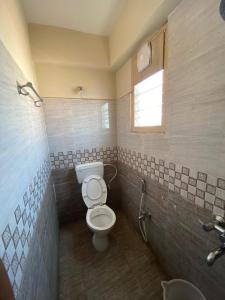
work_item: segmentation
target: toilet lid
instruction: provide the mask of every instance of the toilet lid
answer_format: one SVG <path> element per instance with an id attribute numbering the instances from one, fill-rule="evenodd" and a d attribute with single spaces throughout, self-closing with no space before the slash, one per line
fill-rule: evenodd
<path id="1" fill-rule="evenodd" d="M 105 182 L 102 177 L 101 177 L 97 175 L 90 175 L 84 179 L 82 186 L 82 193 L 83 199 L 85 203 L 88 208 L 91 208 L 97 205 L 104 204 L 106 203 L 107 195 L 107 190 Z"/>

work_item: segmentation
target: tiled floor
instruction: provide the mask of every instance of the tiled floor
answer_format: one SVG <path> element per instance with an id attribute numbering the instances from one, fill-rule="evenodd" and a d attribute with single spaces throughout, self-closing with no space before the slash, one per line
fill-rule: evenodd
<path id="1" fill-rule="evenodd" d="M 85 220 L 83 221 L 67 225 L 62 228 L 60 232 L 60 269 L 59 271 L 60 292 L 59 300 L 65 300 L 87 299 L 89 300 L 100 299 L 98 300 L 128 299 L 137 300 L 135 299 L 162 300 L 161 280 L 166 279 L 166 277 L 156 262 L 154 256 L 151 251 L 129 224 L 125 216 L 121 212 L 117 212 L 117 222 L 111 233 L 110 247 L 107 251 L 102 253 L 98 252 L 93 248 L 91 240 L 92 235 L 87 226 Z"/>

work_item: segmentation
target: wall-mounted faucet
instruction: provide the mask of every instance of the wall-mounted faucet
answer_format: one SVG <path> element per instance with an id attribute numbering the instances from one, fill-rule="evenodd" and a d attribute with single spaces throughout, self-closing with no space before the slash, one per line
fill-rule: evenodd
<path id="1" fill-rule="evenodd" d="M 204 230 L 207 232 L 214 230 L 218 233 L 219 233 L 219 239 L 221 242 L 221 246 L 214 250 L 210 252 L 206 259 L 207 264 L 210 266 L 212 266 L 216 259 L 225 254 L 225 221 L 222 217 L 218 216 L 216 216 L 214 221 L 211 223 L 203 223 L 200 221 Z"/>

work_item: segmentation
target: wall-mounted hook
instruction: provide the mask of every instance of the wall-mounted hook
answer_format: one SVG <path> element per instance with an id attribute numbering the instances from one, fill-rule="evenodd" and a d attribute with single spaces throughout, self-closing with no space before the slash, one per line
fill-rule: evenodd
<path id="1" fill-rule="evenodd" d="M 81 98 L 83 98 L 84 92 L 84 87 L 82 86 L 77 86 L 75 89 L 75 93 L 80 95 L 78 96 Z"/>

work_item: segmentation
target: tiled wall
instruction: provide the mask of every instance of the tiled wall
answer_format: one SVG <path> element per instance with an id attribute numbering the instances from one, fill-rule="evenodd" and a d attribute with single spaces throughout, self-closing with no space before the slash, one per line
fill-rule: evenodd
<path id="1" fill-rule="evenodd" d="M 99 161 L 106 163 L 116 164 L 117 160 L 117 147 L 102 147 L 100 148 L 96 148 L 81 150 L 54 153 L 50 153 L 50 157 L 52 169 L 53 180 L 55 188 L 56 200 L 58 213 L 59 223 L 62 224 L 75 221 L 85 217 L 87 209 L 82 198 L 81 189 L 81 185 L 77 181 L 75 171 L 75 167 L 77 164 L 88 163 Z M 114 180 L 107 198 L 107 205 L 114 209 L 118 208 L 120 204 L 120 190 L 116 180 Z M 104 178 L 107 183 L 114 174 L 114 169 L 111 167 L 104 167 Z"/>
<path id="2" fill-rule="evenodd" d="M 81 192 L 81 185 L 77 181 L 75 172 L 75 168 L 65 168 L 63 169 L 56 169 L 52 170 L 52 174 L 55 188 L 56 199 L 57 203 L 58 217 L 60 225 L 71 222 L 73 222 L 80 219 L 85 218 L 86 214 L 87 208 L 83 200 Z M 107 196 L 107 205 L 114 209 L 118 209 L 120 206 L 120 190 L 119 185 L 117 179 L 112 182 L 110 186 L 110 190 Z M 111 166 L 104 167 L 104 179 L 106 183 L 110 180 L 114 174 L 114 170 Z M 117 163 L 114 161 L 109 161 L 115 165 Z"/>
<path id="3" fill-rule="evenodd" d="M 149 242 L 164 269 L 174 278 L 182 278 L 191 281 L 200 288 L 207 297 L 208 300 L 223 299 L 225 294 L 224 283 L 225 278 L 223 268 L 225 261 L 225 256 L 219 258 L 212 267 L 208 267 L 206 263 L 206 257 L 213 249 L 218 248 L 221 244 L 217 234 L 214 231 L 209 233 L 204 232 L 199 221 L 207 223 L 212 221 L 213 215 L 219 215 L 224 217 L 225 209 L 225 179 L 214 177 L 200 171 L 194 172 L 187 166 L 185 166 L 144 154 L 118 147 L 118 158 L 119 184 L 121 192 L 121 201 L 123 209 L 139 231 L 138 222 L 138 217 L 141 188 L 141 184 L 137 179 L 137 174 L 146 180 L 147 190 L 144 199 L 145 209 L 151 213 L 151 219 L 146 222 L 147 226 Z"/>
<path id="4" fill-rule="evenodd" d="M 0 256 L 3 261 L 9 276 L 16 298 L 20 289 L 21 283 L 24 279 L 25 275 L 31 271 L 31 266 L 28 261 L 28 256 L 32 260 L 37 249 L 42 250 L 35 242 L 42 234 L 41 230 L 47 230 L 45 224 L 38 222 L 46 205 L 54 205 L 54 199 L 50 192 L 46 195 L 50 172 L 50 164 L 48 156 L 48 147 L 45 127 L 43 110 L 34 106 L 32 100 L 27 97 L 18 95 L 16 81 L 23 83 L 27 81 L 20 70 L 4 47 L 2 43 L 0 43 L 0 134 L 0 160 L 1 170 L 0 199 Z M 35 277 L 30 277 L 30 284 L 36 287 L 30 299 L 35 297 L 35 292 L 42 290 L 42 283 L 37 281 Z M 49 273 L 48 278 L 52 285 L 48 287 L 48 294 L 55 295 L 53 282 L 55 279 L 54 275 Z M 44 256 L 49 265 L 53 263 L 50 258 L 53 254 Z M 44 293 L 42 299 L 49 299 Z M 52 219 L 57 218 L 52 211 Z M 52 235 L 56 240 L 56 235 Z"/>
<path id="5" fill-rule="evenodd" d="M 30 248 L 24 265 L 19 262 L 19 266 L 23 268 L 24 273 L 22 279 L 17 299 L 21 300 L 28 299 L 41 299 L 46 300 L 58 298 L 58 285 L 57 287 L 58 279 L 58 221 L 56 212 L 56 208 L 52 182 L 51 178 L 49 178 L 37 216 L 36 224 L 35 225 L 32 238 L 29 242 Z"/>
<path id="6" fill-rule="evenodd" d="M 161 134 L 139 134 L 130 132 L 130 94 L 117 100 L 117 131 L 118 147 L 146 155 L 150 161 L 148 169 L 152 168 L 151 176 L 156 178 L 161 183 L 168 184 L 169 188 L 178 192 L 184 197 L 200 206 L 212 211 L 216 214 L 224 215 L 224 205 L 225 195 L 224 190 L 225 170 L 223 162 L 225 161 L 225 125 L 224 121 L 225 101 L 224 89 L 225 85 L 223 78 L 218 74 L 225 74 L 224 58 L 225 54 L 225 36 L 224 23 L 218 11 L 219 1 L 207 2 L 200 0 L 191 2 L 193 6 L 183 0 L 168 19 L 168 67 L 167 90 L 165 99 L 166 111 L 166 132 Z"/>
<path id="7" fill-rule="evenodd" d="M 224 299 L 225 291 L 224 283 L 225 279 L 224 270 L 225 256 L 220 257 L 212 267 L 207 266 L 206 261 L 207 255 L 214 249 L 220 246 L 220 242 L 217 235 L 214 231 L 208 233 L 203 230 L 201 225 L 199 219 L 204 222 L 210 222 L 212 217 L 211 212 L 182 197 L 179 193 L 172 191 L 165 185 L 160 184 L 157 180 L 152 180 L 150 174 L 144 175 L 143 168 L 140 174 L 137 169 L 129 167 L 126 163 L 118 162 L 119 178 L 119 182 L 122 194 L 122 208 L 139 232 L 138 221 L 138 215 L 141 192 L 141 182 L 139 182 L 136 175 L 138 175 L 145 179 L 146 183 L 146 193 L 144 197 L 144 203 L 146 210 L 151 213 L 151 219 L 146 221 L 149 245 L 153 249 L 157 259 L 164 270 L 173 278 L 181 278 L 190 281 L 202 290 L 207 300 Z"/>
<path id="8" fill-rule="evenodd" d="M 44 107 L 47 131 L 50 149 L 50 153 L 54 153 L 54 155 L 58 157 L 58 153 L 62 152 L 66 154 L 70 151 L 75 151 L 79 150 L 82 152 L 87 149 L 106 147 L 112 147 L 116 145 L 116 130 L 115 105 L 114 101 L 76 99 L 65 99 L 57 98 L 55 99 L 45 99 Z"/>
<path id="9" fill-rule="evenodd" d="M 113 146 L 115 147 L 104 147 L 88 149 L 71 151 L 54 153 L 50 153 L 50 157 L 52 169 L 74 168 L 77 164 L 87 163 L 99 161 L 104 161 L 105 163 L 110 162 L 116 161 L 117 159 L 117 147 Z"/>
<path id="10" fill-rule="evenodd" d="M 118 146 L 142 153 L 186 166 L 195 171 L 201 171 L 215 177 L 225 178 L 225 171 L 224 166 L 221 162 L 225 161 L 225 122 L 224 115 L 225 107 L 224 80 L 222 75 L 225 71 L 224 57 L 225 53 L 225 36 L 224 23 L 218 11 L 219 1 L 190 0 L 181 2 L 169 18 L 168 25 L 168 64 L 167 93 L 165 98 L 166 112 L 166 130 L 164 134 L 138 134 L 130 132 L 130 118 L 129 95 L 117 100 L 117 132 Z"/>
<path id="11" fill-rule="evenodd" d="M 26 259 L 29 253 L 29 249 L 32 244 L 33 236 L 36 226 L 36 222 L 38 217 L 49 178 L 49 163 L 45 162 L 31 182 L 28 188 L 25 192 L 22 199 L 18 201 L 17 205 L 11 213 L 11 216 L 1 234 L 0 247 L 0 254 L 14 289 L 16 295 L 17 295 L 24 272 L 28 266 L 26 263 Z M 45 200 L 49 202 L 49 199 Z"/>
<path id="12" fill-rule="evenodd" d="M 147 134 L 131 133 L 130 128 L 130 94 L 117 99 L 117 129 L 119 174 L 123 208 L 133 222 L 137 225 L 141 186 L 136 177 L 137 172 L 145 177 L 147 184 L 146 207 L 151 211 L 152 217 L 148 224 L 149 238 L 152 246 L 162 265 L 172 277 L 180 277 L 191 281 L 200 287 L 209 299 L 223 299 L 225 294 L 224 285 L 224 257 L 220 258 L 210 269 L 206 264 L 205 258 L 212 249 L 220 246 L 220 242 L 215 232 L 205 233 L 197 220 L 212 221 L 214 215 L 224 216 L 225 210 L 225 130 L 224 116 L 225 108 L 225 84 L 222 74 L 225 74 L 225 37 L 224 22 L 221 18 L 218 11 L 219 1 L 190 0 L 181 2 L 168 19 L 168 66 L 167 91 L 165 100 L 166 110 L 166 132 L 162 134 L 155 133 Z"/>
<path id="13" fill-rule="evenodd" d="M 153 180 L 163 185 L 170 190 L 180 195 L 185 199 L 190 202 L 209 211 L 215 215 L 225 216 L 225 179 L 214 177 L 200 171 L 194 171 L 187 166 L 185 166 L 151 156 L 126 149 L 118 147 L 118 160 L 145 176 L 149 176 Z"/>
<path id="14" fill-rule="evenodd" d="M 98 161 L 115 164 L 117 160 L 116 133 L 115 101 L 100 100 L 66 99 L 56 98 L 58 99 L 45 99 L 45 115 L 49 144 L 51 165 L 56 195 L 59 222 L 62 224 L 84 218 L 86 214 L 86 207 L 83 201 L 81 193 L 81 185 L 78 184 L 75 172 L 75 166 L 79 164 Z M 119 208 L 120 198 L 119 187 L 116 181 L 115 181 L 109 194 L 108 195 L 107 204 L 114 209 Z M 105 171 L 105 180 L 108 181 L 108 176 L 113 175 L 113 170 L 106 166 Z"/>

